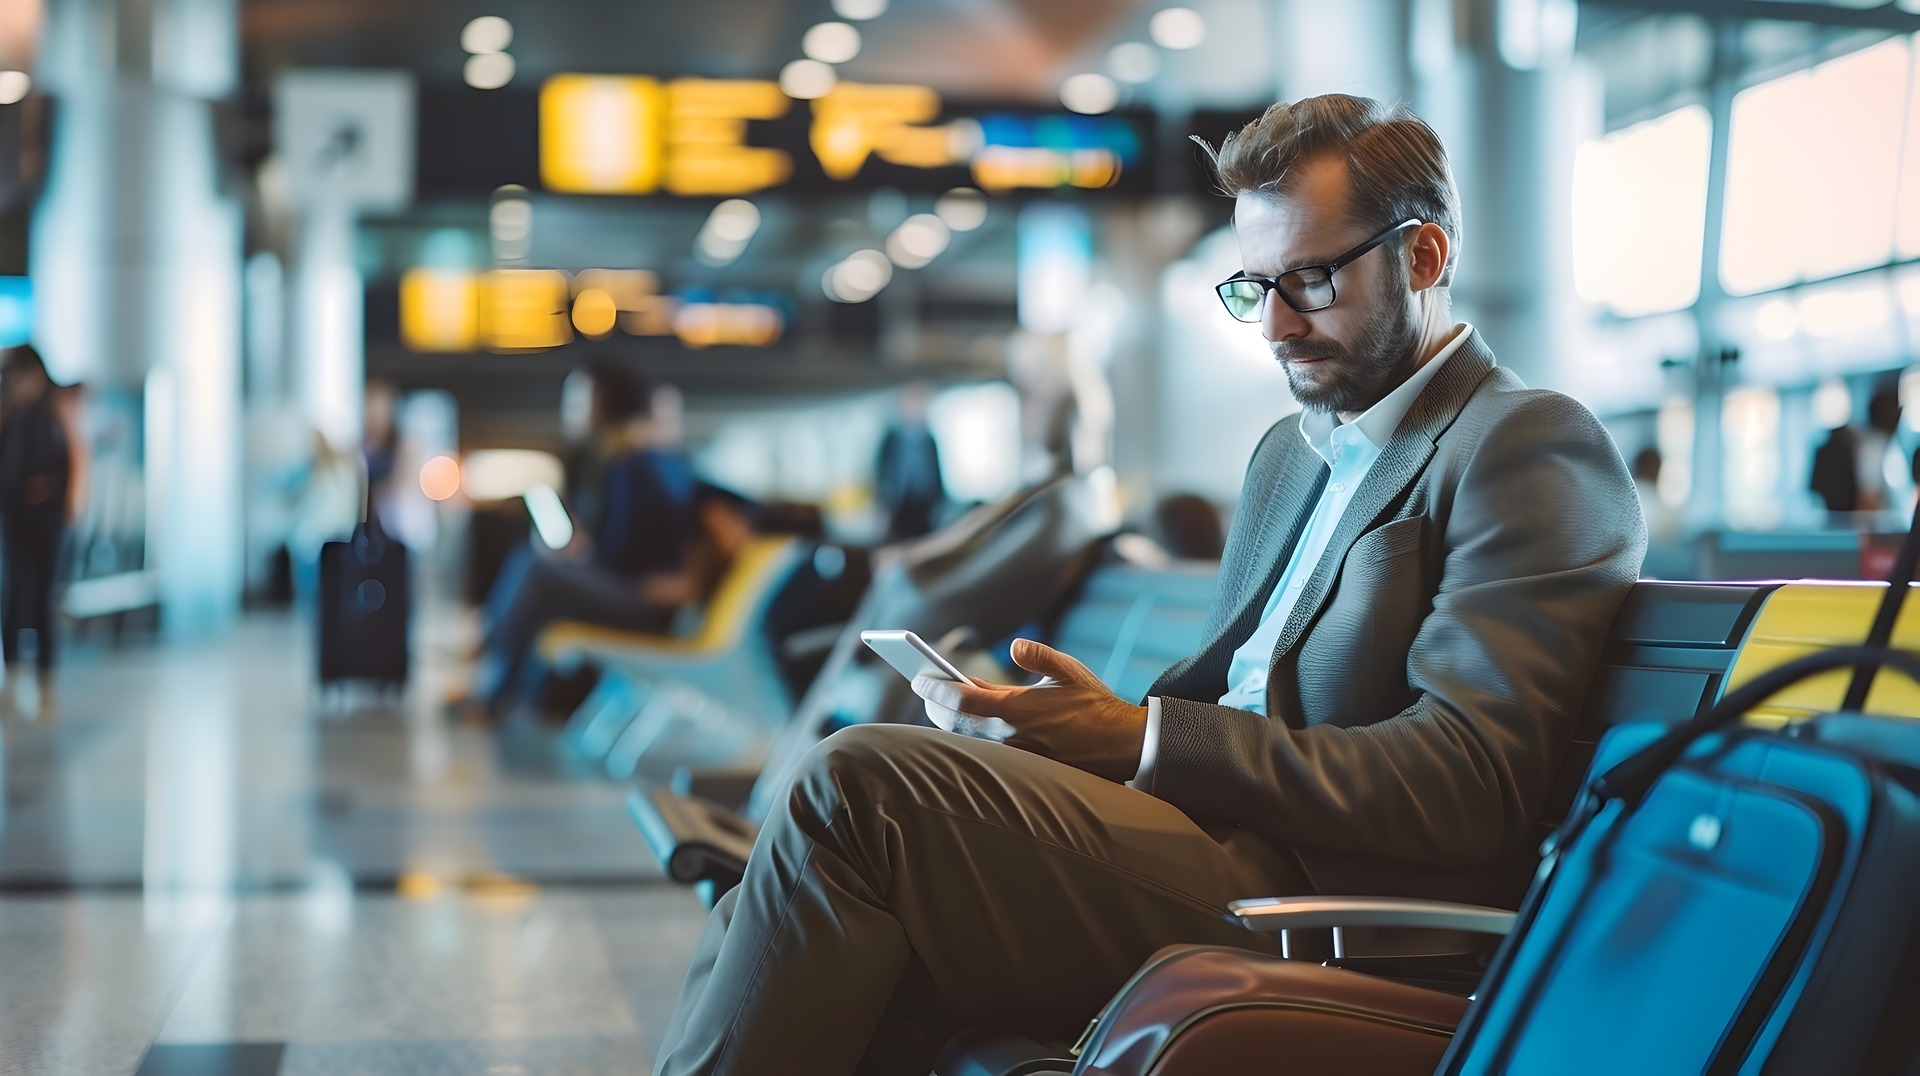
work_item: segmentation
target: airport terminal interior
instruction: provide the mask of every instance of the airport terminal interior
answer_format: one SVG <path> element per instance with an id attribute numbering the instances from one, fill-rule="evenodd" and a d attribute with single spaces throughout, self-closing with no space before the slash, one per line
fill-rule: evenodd
<path id="1" fill-rule="evenodd" d="M 1301 701 L 1234 741 L 1391 749 L 1461 750 L 1493 785 L 1516 738 L 1460 717 L 1462 608 L 1502 600 L 1464 697 L 1561 715 L 1544 762 L 1500 793 L 1418 805 L 1422 820 L 1528 803 L 1494 889 L 1431 884 L 1446 839 L 1382 875 L 1344 874 L 1302 851 L 1305 889 L 1241 889 L 1227 897 L 1376 898 L 1344 909 L 1214 904 L 1203 941 L 1264 968 L 1169 1016 L 1139 946 L 1060 1025 L 962 1003 L 918 1061 L 857 1070 L 971 1076 L 1037 1073 L 1920 1071 L 1920 1043 L 1859 1016 L 1920 997 L 1919 875 L 1879 864 L 1920 799 L 1920 746 L 1857 739 L 1881 837 L 1829 852 L 1765 968 L 1721 1023 L 1687 969 L 1733 967 L 1737 944 L 1684 956 L 1706 923 L 1751 923 L 1713 903 L 1664 921 L 1644 901 L 1695 883 L 1637 881 L 1640 935 L 1605 934 L 1609 892 L 1585 842 L 1641 839 L 1585 774 L 1623 756 L 1637 728 L 1694 728 L 1726 693 L 1823 646 L 1920 639 L 1896 603 L 1920 465 L 1920 2 L 1869 0 L 0 0 L 0 1075 L 604 1074 L 662 1072 L 852 1073 L 827 1046 L 691 1057 L 711 1012 L 673 1020 L 705 929 L 752 937 L 790 841 L 852 840 L 794 823 L 837 744 L 904 745 L 961 731 L 1048 753 L 972 711 L 921 701 L 922 651 L 861 633 L 903 629 L 982 682 L 1033 684 L 1012 643 L 1031 638 L 1080 661 L 1093 692 L 1147 722 L 1133 796 L 1230 850 L 1268 800 L 1188 770 L 1203 721 L 1173 696 L 1208 667 L 1207 713 L 1255 644 L 1247 719 L 1288 690 Z M 1332 93 L 1410 108 L 1446 148 L 1459 215 L 1370 218 L 1304 269 L 1251 255 L 1258 221 L 1309 219 L 1308 159 L 1264 194 L 1230 186 L 1211 155 L 1274 105 Z M 1333 405 L 1310 369 L 1362 361 L 1331 338 L 1395 259 L 1416 297 L 1451 296 L 1399 424 L 1368 432 L 1384 392 Z M 1706 768 L 1803 743 L 1768 727 L 1841 710 L 1920 716 L 1920 696 L 1864 669 L 1764 707 Z M 1570 397 L 1554 423 L 1512 463 L 1512 424 L 1439 423 L 1432 408 L 1485 354 L 1524 384 Z M 1724 795 L 1677 822 L 1673 861 L 1797 848 Z M 1273 747 L 1274 814 L 1314 818 L 1343 784 L 1288 791 L 1289 747 Z M 1522 519 L 1556 513 L 1578 559 L 1485 579 L 1537 555 Z M 747 993 L 727 1049 L 800 1015 Z M 1353 492 L 1339 438 L 1357 427 L 1380 457 Z M 1314 833 L 1390 827 L 1356 794 Z M 1344 1047 L 1273 1013 L 1355 1016 Z M 1381 940 L 1399 926 L 1470 939 L 1402 954 Z M 1651 819 L 1679 792 L 1671 774 L 1620 810 Z M 1375 720 L 1452 728 L 1428 740 L 1364 736 Z M 1605 589 L 1602 614 L 1565 626 L 1580 586 Z M 1035 876 L 980 870 L 981 892 L 1017 892 Z M 1025 945 L 1010 927 L 964 943 L 983 954 Z M 824 1007 L 853 981 L 821 972 L 805 984 Z M 944 968 L 912 928 L 913 973 Z M 899 914 L 909 884 L 861 898 Z M 1562 698 L 1527 679 L 1564 663 Z M 1201 1011 L 1249 1020 L 1209 1037 Z M 1613 1015 L 1607 1000 L 1682 997 Z M 705 990 L 732 989 L 733 948 Z M 1270 454 L 1311 464 L 1273 478 Z"/>

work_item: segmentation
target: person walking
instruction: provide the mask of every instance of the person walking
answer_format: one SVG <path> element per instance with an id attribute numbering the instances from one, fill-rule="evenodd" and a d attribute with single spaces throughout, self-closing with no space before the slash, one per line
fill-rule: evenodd
<path id="1" fill-rule="evenodd" d="M 71 518 L 74 458 L 70 428 L 57 406 L 55 387 L 37 350 L 26 344 L 10 349 L 0 363 L 0 554 L 5 557 L 0 582 L 0 646 L 6 665 L 3 704 L 11 712 L 22 673 L 21 640 L 26 630 L 35 632 L 34 657 L 38 683 L 38 714 L 44 719 L 53 713 L 52 675 L 57 650 L 53 598 L 60 554 Z"/>

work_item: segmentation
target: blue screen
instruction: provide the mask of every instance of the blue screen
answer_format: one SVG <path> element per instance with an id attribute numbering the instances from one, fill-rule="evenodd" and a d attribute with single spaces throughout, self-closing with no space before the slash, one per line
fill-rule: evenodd
<path id="1" fill-rule="evenodd" d="M 31 336 L 32 324 L 32 291 L 30 278 L 17 276 L 0 276 L 0 347 L 9 347 L 28 342 Z"/>

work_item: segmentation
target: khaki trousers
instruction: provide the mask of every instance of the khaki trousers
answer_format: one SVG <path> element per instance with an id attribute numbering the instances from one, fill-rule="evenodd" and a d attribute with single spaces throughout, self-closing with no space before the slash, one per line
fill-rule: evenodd
<path id="1" fill-rule="evenodd" d="M 663 1043 L 655 1074 L 843 1074 L 925 1076 L 943 1039 L 967 1025 L 1070 1041 L 1155 950 L 1174 943 L 1222 944 L 1273 951 L 1275 943 L 1224 921 L 1224 906 L 1233 899 L 1311 891 L 1292 860 L 1241 834 L 1218 841 L 1164 801 L 1023 750 L 919 727 L 880 725 L 841 730 L 814 749 L 760 836 L 742 884 L 718 903 L 699 944 Z"/>

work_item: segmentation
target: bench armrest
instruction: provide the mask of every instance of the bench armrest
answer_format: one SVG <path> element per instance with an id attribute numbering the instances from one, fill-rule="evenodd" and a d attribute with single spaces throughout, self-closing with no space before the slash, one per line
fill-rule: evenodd
<path id="1" fill-rule="evenodd" d="M 1511 931 L 1516 917 L 1511 911 L 1483 906 L 1404 898 L 1300 896 L 1238 900 L 1228 904 L 1228 918 L 1253 931 L 1265 933 L 1298 929 L 1366 927 L 1447 930 L 1504 936 Z"/>

